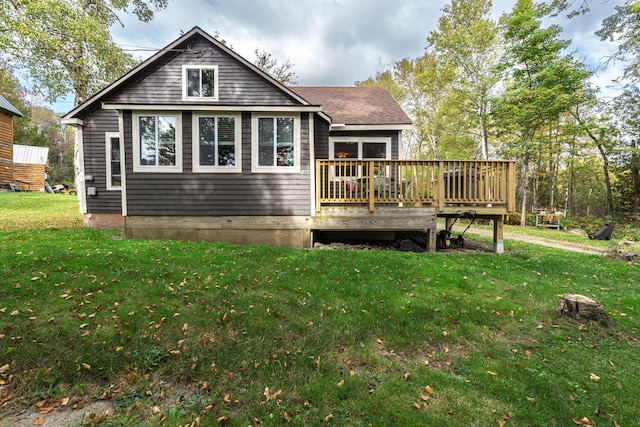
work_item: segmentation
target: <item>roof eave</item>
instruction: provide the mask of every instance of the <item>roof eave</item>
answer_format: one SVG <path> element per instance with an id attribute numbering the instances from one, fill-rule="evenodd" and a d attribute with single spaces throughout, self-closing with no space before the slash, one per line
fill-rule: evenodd
<path id="1" fill-rule="evenodd" d="M 369 130 L 382 131 L 396 131 L 411 130 L 414 126 L 411 124 L 331 124 L 330 129 L 332 131 L 365 131 Z"/>

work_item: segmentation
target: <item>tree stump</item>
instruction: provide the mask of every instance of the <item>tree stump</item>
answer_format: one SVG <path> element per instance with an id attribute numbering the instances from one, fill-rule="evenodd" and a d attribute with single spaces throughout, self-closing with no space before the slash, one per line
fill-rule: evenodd
<path id="1" fill-rule="evenodd" d="M 595 320 L 603 322 L 608 327 L 613 327 L 613 324 L 600 302 L 594 299 L 578 294 L 563 294 L 557 310 L 558 316 L 564 315 L 575 318 L 578 320 Z"/>

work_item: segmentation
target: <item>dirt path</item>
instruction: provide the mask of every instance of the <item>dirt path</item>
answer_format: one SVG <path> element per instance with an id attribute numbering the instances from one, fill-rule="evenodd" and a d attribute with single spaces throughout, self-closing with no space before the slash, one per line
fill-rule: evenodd
<path id="1" fill-rule="evenodd" d="M 594 248 L 593 246 L 574 243 L 557 241 L 538 237 L 528 236 L 514 233 L 504 232 L 504 240 L 512 240 L 535 244 L 577 252 L 599 255 L 604 255 L 609 251 L 605 248 Z M 493 237 L 493 230 L 473 229 L 469 229 L 464 235 L 473 234 L 491 237 Z M 461 233 L 465 227 L 453 227 L 453 232 Z"/>

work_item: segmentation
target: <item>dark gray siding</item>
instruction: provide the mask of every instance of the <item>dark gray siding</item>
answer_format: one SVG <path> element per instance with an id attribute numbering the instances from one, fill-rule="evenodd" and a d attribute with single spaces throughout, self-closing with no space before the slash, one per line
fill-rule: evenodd
<path id="1" fill-rule="evenodd" d="M 106 161 L 107 157 L 105 135 L 106 132 L 119 132 L 118 119 L 118 115 L 116 111 L 103 110 L 98 110 L 85 119 L 86 124 L 83 128 L 84 161 L 85 175 L 89 175 L 93 176 L 93 181 L 85 183 L 87 187 L 96 187 L 97 191 L 97 196 L 87 196 L 87 208 L 89 213 L 121 213 L 121 191 L 106 190 Z"/>
<path id="2" fill-rule="evenodd" d="M 310 179 L 308 117 L 306 113 L 301 114 L 301 172 L 294 174 L 251 174 L 251 113 L 242 113 L 242 138 L 243 172 L 238 174 L 220 173 L 192 173 L 191 113 L 183 113 L 183 173 L 133 173 L 132 141 L 130 132 L 132 116 L 131 112 L 124 112 L 124 126 L 129 132 L 125 135 L 127 188 L 127 211 L 129 216 L 266 216 L 310 215 Z"/>
<path id="3" fill-rule="evenodd" d="M 161 64 L 140 80 L 123 88 L 124 92 L 108 101 L 116 103 L 151 104 L 194 104 L 194 101 L 182 101 L 182 65 L 190 64 L 211 65 L 218 65 L 219 79 L 218 85 L 219 91 L 219 101 L 202 100 L 208 105 L 301 105 L 296 101 L 260 75 L 233 57 L 215 47 L 200 37 L 195 37 L 187 50 Z"/>
<path id="4" fill-rule="evenodd" d="M 314 145 L 315 143 L 314 151 L 315 159 L 329 159 L 329 146 L 328 142 L 329 134 L 329 123 L 317 115 L 314 122 Z"/>

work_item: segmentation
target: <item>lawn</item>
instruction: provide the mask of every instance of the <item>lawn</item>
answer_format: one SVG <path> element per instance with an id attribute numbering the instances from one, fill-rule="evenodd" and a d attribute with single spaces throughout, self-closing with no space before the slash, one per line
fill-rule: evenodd
<path id="1" fill-rule="evenodd" d="M 19 200 L 0 194 L 0 339 L 0 419 L 15 410 L 38 405 L 45 408 L 100 399 L 113 401 L 116 412 L 88 420 L 89 425 L 116 426 L 203 425 L 496 426 L 639 425 L 640 415 L 640 347 L 640 266 L 613 259 L 506 241 L 507 254 L 418 254 L 387 251 L 351 251 L 303 250 L 193 242 L 122 240 L 120 231 L 78 228 L 75 199 L 55 194 Z M 616 327 L 557 317 L 555 311 L 563 293 L 581 293 L 601 301 Z M 12 221 L 28 216 L 36 223 L 54 227 L 24 229 Z M 58 219 L 46 205 L 62 201 L 68 206 Z M 36 219 L 39 208 L 47 212 L 48 220 Z"/>

